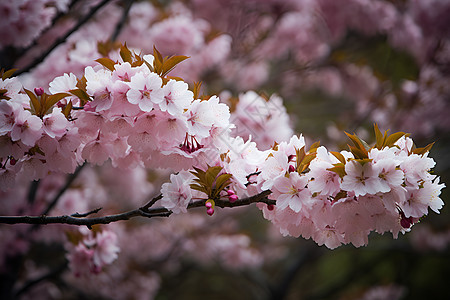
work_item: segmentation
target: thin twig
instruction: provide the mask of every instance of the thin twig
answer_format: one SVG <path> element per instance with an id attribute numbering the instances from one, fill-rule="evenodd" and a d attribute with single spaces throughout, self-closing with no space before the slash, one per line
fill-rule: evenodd
<path id="1" fill-rule="evenodd" d="M 141 208 L 118 214 L 92 218 L 85 218 L 72 215 L 52 216 L 40 215 L 42 216 L 0 216 L 0 223 L 9 224 L 34 224 L 38 225 L 55 224 L 84 225 L 90 227 L 97 224 L 107 224 L 118 221 L 124 220 L 128 220 L 135 217 L 144 217 L 148 218 L 159 217 L 169 217 L 173 212 L 163 207 L 145 209 Z M 263 191 L 262 193 L 246 198 L 240 199 L 232 203 L 225 200 L 216 200 L 216 206 L 223 208 L 228 207 L 233 207 L 246 206 L 258 202 L 275 205 L 275 200 L 271 200 L 266 197 L 272 192 L 268 191 Z M 197 201 L 192 202 L 188 205 L 188 209 L 205 206 L 206 199 Z"/>
<path id="2" fill-rule="evenodd" d="M 54 27 L 57 22 L 69 13 L 72 8 L 79 0 L 72 0 L 70 4 L 69 4 L 66 12 L 62 11 L 60 11 L 56 14 L 52 20 L 51 24 L 47 27 L 33 40 L 31 44 L 26 47 L 19 49 L 17 53 L 17 56 L 11 64 L 12 66 L 16 62 L 18 58 L 22 57 L 24 55 L 31 49 L 37 45 L 40 38 L 44 35 L 51 29 Z"/>
<path id="3" fill-rule="evenodd" d="M 111 0 L 104 0 L 97 5 L 86 15 L 78 21 L 76 25 L 63 36 L 59 38 L 43 53 L 32 62 L 24 68 L 20 70 L 16 73 L 16 76 L 29 71 L 45 60 L 45 59 L 56 47 L 65 42 L 70 35 L 75 32 L 81 27 L 90 19 L 94 16 L 96 12 Z"/>
<path id="4" fill-rule="evenodd" d="M 33 180 L 30 185 L 27 198 L 28 202 L 28 204 L 32 204 L 34 202 L 39 185 L 40 181 L 41 180 Z"/>
<path id="5" fill-rule="evenodd" d="M 123 11 L 121 18 L 117 24 L 113 33 L 110 38 L 110 41 L 114 42 L 115 41 L 116 41 L 128 17 L 128 15 L 133 3 L 134 3 L 134 0 L 128 0 L 127 2 L 126 0 L 126 5 Z"/>
<path id="6" fill-rule="evenodd" d="M 77 168 L 74 173 L 69 175 L 65 184 L 60 190 L 47 207 L 41 214 L 42 215 L 47 215 L 53 208 L 57 203 L 60 198 L 66 191 L 77 177 L 78 175 L 86 164 L 85 162 L 84 164 L 78 167 Z"/>
<path id="7" fill-rule="evenodd" d="M 86 217 L 92 214 L 98 213 L 102 208 L 100 207 L 101 208 L 97 208 L 86 213 L 81 214 L 77 212 L 77 213 L 72 214 L 71 217 L 82 218 Z"/>
<path id="8" fill-rule="evenodd" d="M 155 197 L 151 200 L 145 205 L 142 208 L 141 206 L 141 210 L 147 211 L 147 210 L 155 204 L 158 200 L 162 199 L 162 194 L 161 194 L 156 197 Z"/>
<path id="9" fill-rule="evenodd" d="M 55 269 L 52 270 L 45 274 L 40 276 L 40 277 L 26 281 L 21 288 L 16 291 L 14 296 L 17 297 L 27 291 L 32 287 L 39 283 L 48 279 L 56 277 L 65 271 L 68 265 L 67 261 Z"/>

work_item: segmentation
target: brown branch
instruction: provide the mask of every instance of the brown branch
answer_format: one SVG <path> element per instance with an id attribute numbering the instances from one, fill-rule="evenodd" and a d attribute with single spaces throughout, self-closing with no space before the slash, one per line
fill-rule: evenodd
<path id="1" fill-rule="evenodd" d="M 60 37 L 43 53 L 27 66 L 17 72 L 16 72 L 15 76 L 28 72 L 35 67 L 44 61 L 51 52 L 57 47 L 65 42 L 69 37 L 71 35 L 79 29 L 93 17 L 99 9 L 107 4 L 112 0 L 104 0 L 98 4 L 94 7 L 92 9 L 89 13 L 78 21 L 65 35 Z"/>
<path id="2" fill-rule="evenodd" d="M 125 4 L 121 18 L 117 24 L 113 33 L 110 38 L 110 41 L 115 42 L 118 37 L 126 22 L 132 5 L 133 5 L 134 0 L 127 0 Z"/>
<path id="3" fill-rule="evenodd" d="M 50 224 L 58 224 L 81 225 L 90 227 L 97 224 L 108 224 L 114 222 L 125 220 L 128 220 L 135 217 L 144 217 L 148 218 L 159 217 L 169 217 L 173 212 L 163 207 L 150 208 L 156 201 L 162 198 L 160 194 L 143 207 L 119 214 L 110 215 L 92 218 L 80 217 L 84 214 L 79 214 L 56 216 L 48 216 L 44 215 L 38 216 L 0 216 L 0 223 L 9 224 L 37 224 L 41 225 Z M 217 207 L 223 208 L 228 207 L 230 208 L 250 205 L 250 204 L 258 202 L 275 205 L 275 200 L 268 199 L 267 196 L 272 192 L 268 191 L 264 191 L 256 195 L 238 200 L 232 203 L 225 200 L 219 200 L 215 201 Z M 204 207 L 206 199 L 192 202 L 188 205 L 188 209 L 199 207 Z M 83 215 L 87 216 L 95 212 L 98 212 L 98 209 Z"/>

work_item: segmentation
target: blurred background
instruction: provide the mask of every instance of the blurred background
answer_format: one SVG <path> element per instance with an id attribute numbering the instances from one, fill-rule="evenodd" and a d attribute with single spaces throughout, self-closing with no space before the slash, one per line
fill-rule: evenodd
<path id="1" fill-rule="evenodd" d="M 268 109 L 264 116 L 268 119 L 287 113 L 292 132 L 303 134 L 310 143 L 318 140 L 330 150 L 343 150 L 348 142 L 344 132 L 355 133 L 370 144 L 374 142 L 373 124 L 377 123 L 382 130 L 409 132 L 419 148 L 436 141 L 430 155 L 436 162 L 434 173 L 446 184 L 450 178 L 450 0 L 260 0 L 100 1 L 0 0 L 0 66 L 6 69 L 15 67 L 23 85 L 30 89 L 41 86 L 46 90 L 53 78 L 71 72 L 80 77 L 86 66 L 96 64 L 94 60 L 109 54 L 123 41 L 138 53 L 152 53 L 154 44 L 165 55 L 186 55 L 191 57 L 175 69 L 172 74 L 190 82 L 201 81 L 204 94 L 216 94 L 229 103 L 236 121 L 247 112 L 237 106 L 246 91 L 253 90 L 267 98 L 274 94 L 281 98 L 286 110 Z M 256 207 L 219 210 L 211 219 L 202 211 L 164 219 L 140 220 L 109 225 L 108 229 L 117 233 L 120 249 L 119 258 L 97 274 L 76 277 L 68 263 L 68 254 L 79 232 L 66 226 L 42 226 L 31 233 L 27 226 L 0 226 L 0 265 L 2 296 L 23 299 L 274 299 L 445 299 L 450 297 L 448 286 L 450 275 L 450 212 L 447 204 L 438 215 L 432 212 L 409 232 L 395 240 L 389 235 L 371 234 L 368 246 L 357 248 L 349 245 L 330 250 L 309 240 L 281 236 Z M 57 214 L 85 211 L 101 206 L 109 213 L 136 207 L 158 193 L 161 185 L 168 177 L 168 171 L 139 169 L 123 172 L 107 164 L 101 167 L 86 166 L 53 212 Z M 270 147 L 268 140 L 290 138 L 281 121 L 258 129 L 261 124 L 240 130 L 239 135 L 250 135 L 264 150 Z M 65 177 L 54 174 L 41 181 L 35 206 L 42 208 L 65 182 Z M 0 204 L 1 214 L 18 213 L 31 184 L 23 183 L 27 188 L 11 197 L 4 196 Z M 449 192 L 445 188 L 440 197 L 448 204 Z"/>

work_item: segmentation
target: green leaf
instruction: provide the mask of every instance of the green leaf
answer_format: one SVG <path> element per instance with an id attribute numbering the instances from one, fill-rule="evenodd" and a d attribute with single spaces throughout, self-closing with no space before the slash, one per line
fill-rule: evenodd
<path id="1" fill-rule="evenodd" d="M 190 188 L 194 190 L 197 190 L 204 193 L 208 195 L 208 191 L 202 186 L 194 184 L 190 184 Z"/>
<path id="2" fill-rule="evenodd" d="M 215 189 L 219 191 L 219 192 L 221 191 L 232 182 L 228 180 L 232 177 L 232 174 L 225 173 L 227 174 L 221 174 L 221 175 L 217 177 L 215 184 Z"/>
<path id="3" fill-rule="evenodd" d="M 212 187 L 212 185 L 215 180 L 217 176 L 220 172 L 222 169 L 223 168 L 219 166 L 215 166 L 213 167 L 209 167 L 205 174 L 206 180 L 207 185 Z"/>

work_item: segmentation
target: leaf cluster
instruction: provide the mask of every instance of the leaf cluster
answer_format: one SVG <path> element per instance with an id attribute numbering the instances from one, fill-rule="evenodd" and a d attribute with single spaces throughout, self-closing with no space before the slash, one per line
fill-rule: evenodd
<path id="1" fill-rule="evenodd" d="M 69 91 L 72 94 L 80 99 L 81 105 L 82 106 L 91 101 L 92 101 L 91 97 L 88 94 L 86 88 L 87 84 L 87 80 L 84 75 L 81 79 L 77 79 L 77 86 L 76 84 L 77 89 L 73 89 Z"/>
<path id="2" fill-rule="evenodd" d="M 305 150 L 305 146 L 304 146 L 300 149 L 296 149 L 296 171 L 300 174 L 308 169 L 309 166 L 311 161 L 315 158 L 317 153 L 316 154 L 317 149 L 320 145 L 319 141 L 311 145 L 309 150 L 307 153 Z"/>
<path id="3" fill-rule="evenodd" d="M 193 180 L 197 183 L 190 184 L 191 189 L 197 190 L 206 194 L 210 200 L 211 199 L 216 200 L 220 198 L 220 192 L 226 188 L 227 186 L 231 184 L 230 178 L 232 177 L 232 174 L 224 173 L 219 175 L 223 168 L 219 166 L 214 166 L 212 167 L 208 166 L 208 169 L 205 171 L 198 168 L 194 167 L 195 171 L 190 171 L 196 178 Z"/>
<path id="4" fill-rule="evenodd" d="M 167 74 L 173 70 L 178 64 L 190 57 L 181 55 L 177 56 L 174 55 L 169 57 L 163 57 L 161 53 L 157 50 L 155 46 L 153 48 L 153 57 L 154 55 L 153 65 L 151 65 L 145 61 L 146 65 L 148 66 L 151 71 L 156 73 L 163 79 L 165 79 Z M 168 79 L 182 80 L 181 78 L 173 77 L 169 77 Z"/>
<path id="5" fill-rule="evenodd" d="M 24 89 L 30 100 L 31 113 L 41 118 L 47 114 L 51 113 L 53 107 L 57 102 L 66 97 L 71 95 L 66 93 L 59 93 L 51 95 L 44 93 L 40 96 L 36 96 L 31 90 Z M 67 105 L 63 111 L 63 112 L 67 113 Z M 70 109 L 68 112 L 70 113 Z M 68 117 L 68 115 L 65 116 Z"/>

